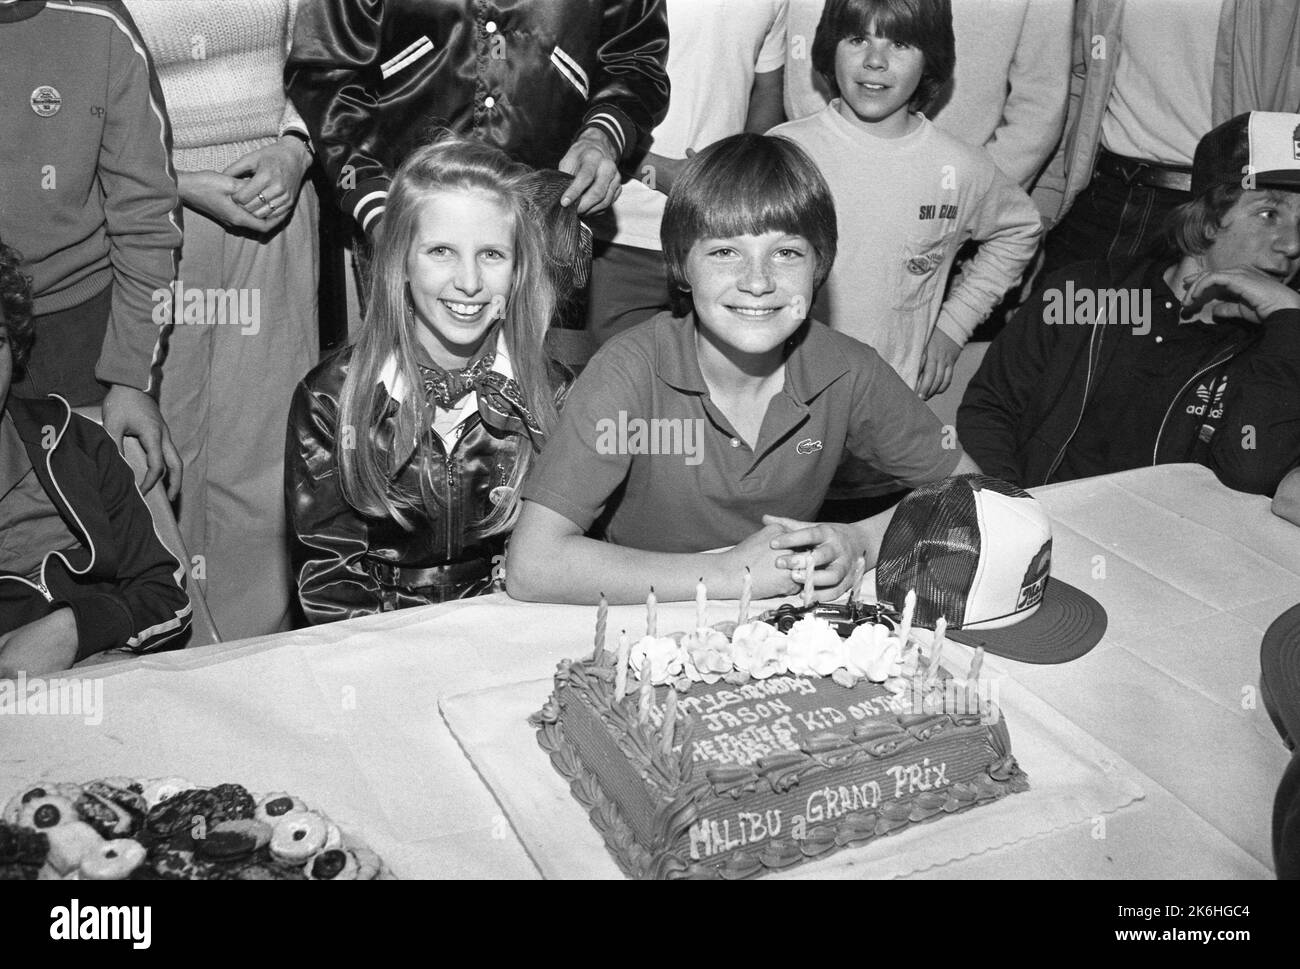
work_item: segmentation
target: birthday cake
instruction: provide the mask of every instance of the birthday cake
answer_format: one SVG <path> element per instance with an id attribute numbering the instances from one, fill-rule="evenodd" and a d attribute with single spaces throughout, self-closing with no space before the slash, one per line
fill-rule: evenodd
<path id="1" fill-rule="evenodd" d="M 390 876 L 379 857 L 362 842 L 293 795 L 277 792 L 258 797 L 236 783 L 204 788 L 178 777 L 153 780 L 109 778 L 86 783 L 42 782 L 27 787 L 10 798 L 0 819 L 0 880 L 73 879 L 99 880 L 150 879 L 213 880 L 366 880 Z"/>
<path id="2" fill-rule="evenodd" d="M 978 682 L 978 657 L 968 678 L 959 683 L 938 662 L 941 634 L 926 657 L 904 624 L 862 620 L 851 603 L 846 614 L 824 606 L 783 610 L 740 625 L 731 623 L 661 638 L 649 633 L 635 645 L 623 638 L 616 653 L 598 646 L 591 659 L 560 662 L 551 698 L 533 719 L 539 740 L 624 872 L 635 878 L 743 878 L 786 867 L 1027 790 L 1028 780 L 1012 755 L 1006 722 Z"/>

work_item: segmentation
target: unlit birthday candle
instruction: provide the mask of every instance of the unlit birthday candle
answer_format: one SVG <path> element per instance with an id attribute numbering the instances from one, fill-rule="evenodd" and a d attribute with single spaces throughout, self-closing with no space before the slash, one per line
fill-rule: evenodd
<path id="1" fill-rule="evenodd" d="M 646 600 L 647 617 L 646 620 L 646 635 L 653 638 L 657 636 L 657 600 L 652 586 Z"/>
<path id="2" fill-rule="evenodd" d="M 706 628 L 707 593 L 703 577 L 701 577 L 697 584 L 696 595 L 697 617 L 696 628 Z"/>
<path id="3" fill-rule="evenodd" d="M 860 598 L 860 589 L 865 571 L 865 556 L 858 556 L 855 560 L 849 590 L 849 595 L 848 601 L 851 606 L 856 598 Z"/>
<path id="4" fill-rule="evenodd" d="M 868 579 L 865 573 L 865 557 L 862 557 L 860 560 L 864 568 L 864 571 L 857 588 L 857 597 L 860 602 L 866 600 L 866 587 Z"/>
<path id="5" fill-rule="evenodd" d="M 940 617 L 937 621 L 935 626 L 932 650 L 930 661 L 930 666 L 927 672 L 927 681 L 937 679 L 940 659 L 945 640 L 947 623 L 945 617 Z"/>
<path id="6" fill-rule="evenodd" d="M 654 689 L 650 677 L 650 665 L 648 657 L 643 659 L 640 686 L 638 714 L 638 723 L 644 727 L 650 722 L 651 711 L 653 704 Z"/>
<path id="7" fill-rule="evenodd" d="M 671 755 L 674 738 L 675 726 L 678 701 L 677 693 L 674 687 L 670 685 L 667 694 L 665 702 L 662 738 L 662 750 L 666 757 Z"/>
<path id="8" fill-rule="evenodd" d="M 747 621 L 751 602 L 752 592 L 752 572 L 747 566 L 744 571 L 741 595 L 739 605 L 737 625 L 744 625 Z"/>
<path id="9" fill-rule="evenodd" d="M 814 591 L 814 574 L 815 572 L 812 552 L 805 554 L 804 561 L 805 575 L 803 593 L 803 602 L 805 606 L 811 606 L 813 603 Z"/>
<path id="10" fill-rule="evenodd" d="M 619 702 L 623 700 L 626 694 L 630 648 L 630 642 L 625 629 L 620 634 L 617 657 L 616 673 L 614 695 L 614 701 Z"/>
<path id="11" fill-rule="evenodd" d="M 906 652 L 916 604 L 916 594 L 914 588 L 906 594 L 905 601 L 898 633 L 901 649 Z"/>
<path id="12" fill-rule="evenodd" d="M 599 601 L 594 640 L 593 662 L 599 662 L 605 647 L 608 607 L 607 598 L 602 591 Z"/>

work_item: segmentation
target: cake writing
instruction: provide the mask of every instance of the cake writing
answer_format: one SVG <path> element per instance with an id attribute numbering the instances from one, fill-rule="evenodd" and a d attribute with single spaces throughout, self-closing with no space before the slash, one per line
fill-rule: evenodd
<path id="1" fill-rule="evenodd" d="M 945 761 L 933 766 L 928 756 L 920 762 L 905 766 L 899 765 L 889 767 L 886 772 L 895 779 L 895 797 L 900 798 L 921 791 L 926 791 L 949 785 L 945 775 L 947 766 Z"/>
<path id="2" fill-rule="evenodd" d="M 733 689 L 723 689 L 710 694 L 694 696 L 688 695 L 679 698 L 679 711 L 699 716 L 714 713 L 727 707 L 743 703 L 747 700 L 761 700 L 771 697 L 793 693 L 801 695 L 810 695 L 816 693 L 816 686 L 807 677 L 779 676 L 766 680 L 757 680 L 740 685 Z"/>
<path id="3" fill-rule="evenodd" d="M 697 739 L 692 758 L 698 763 L 712 763 L 749 766 L 757 762 L 760 758 L 784 751 L 795 751 L 799 749 L 796 733 L 790 718 L 787 714 L 769 724 L 758 724 L 733 733 L 721 733 L 711 737 Z"/>
<path id="4" fill-rule="evenodd" d="M 891 786 L 893 800 L 908 798 L 920 791 L 930 791 L 949 786 L 946 762 L 934 763 L 927 757 L 914 763 L 890 766 L 885 771 L 892 784 L 887 779 L 885 789 L 874 779 L 855 784 L 828 785 L 809 792 L 803 804 L 803 813 L 795 813 L 788 823 L 789 836 L 798 842 L 808 836 L 808 826 L 837 820 L 849 814 L 877 809 L 888 798 Z M 690 855 L 693 860 L 699 860 L 780 836 L 784 823 L 781 808 L 774 808 L 761 812 L 737 812 L 726 818 L 703 819 L 691 826 L 689 832 Z"/>
<path id="5" fill-rule="evenodd" d="M 779 836 L 782 830 L 781 809 L 772 809 L 762 812 L 739 812 L 734 816 L 735 824 L 733 829 L 732 819 L 703 820 L 691 826 L 689 831 L 690 857 L 697 861 L 724 852 Z"/>
<path id="6" fill-rule="evenodd" d="M 827 787 L 812 792 L 807 799 L 803 818 L 812 823 L 835 819 L 849 812 L 878 807 L 881 800 L 881 788 L 876 781 L 868 781 L 859 785 Z"/>

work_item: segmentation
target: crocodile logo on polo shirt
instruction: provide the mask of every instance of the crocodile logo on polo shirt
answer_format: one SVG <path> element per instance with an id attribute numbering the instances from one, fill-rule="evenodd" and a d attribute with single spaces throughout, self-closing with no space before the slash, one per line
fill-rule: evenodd
<path id="1" fill-rule="evenodd" d="M 30 96 L 30 104 L 33 111 L 40 117 L 47 118 L 57 114 L 61 107 L 63 102 L 62 96 L 57 89 L 49 85 L 41 85 L 34 89 Z"/>
<path id="2" fill-rule="evenodd" d="M 796 448 L 798 454 L 807 455 L 815 453 L 823 449 L 823 441 L 806 438 L 797 443 Z"/>

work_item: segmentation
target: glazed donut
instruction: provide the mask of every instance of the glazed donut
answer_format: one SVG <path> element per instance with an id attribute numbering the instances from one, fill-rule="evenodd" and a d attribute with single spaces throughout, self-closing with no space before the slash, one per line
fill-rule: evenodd
<path id="1" fill-rule="evenodd" d="M 199 786 L 183 778 L 174 776 L 147 781 L 143 788 L 143 794 L 148 809 L 152 809 L 161 803 L 180 793 L 195 789 Z"/>
<path id="2" fill-rule="evenodd" d="M 48 865 L 61 876 L 79 868 L 82 860 L 88 853 L 98 850 L 104 843 L 104 839 L 87 823 L 75 820 L 45 830 L 50 848 L 47 860 Z"/>
<path id="3" fill-rule="evenodd" d="M 54 796 L 65 798 L 73 803 L 81 793 L 80 785 L 50 782 L 42 782 L 29 787 L 12 797 L 6 804 L 0 819 L 11 825 L 20 825 L 24 806 L 33 799 Z"/>
<path id="4" fill-rule="evenodd" d="M 274 826 L 270 843 L 271 855 L 280 860 L 293 863 L 302 863 L 320 851 L 326 843 L 329 834 L 327 822 L 319 815 L 313 812 L 301 812 L 281 818 Z"/>
<path id="5" fill-rule="evenodd" d="M 374 880 L 380 875 L 382 867 L 381 859 L 376 853 L 366 846 L 361 844 L 353 844 L 350 848 L 357 862 L 358 869 L 356 879 L 361 880 Z"/>
<path id="6" fill-rule="evenodd" d="M 48 831 L 59 826 L 77 822 L 79 818 L 73 802 L 67 798 L 56 794 L 32 797 L 23 804 L 17 822 L 21 826 L 43 831 Z"/>
<path id="7" fill-rule="evenodd" d="M 359 880 L 359 868 L 356 855 L 350 850 L 341 848 L 332 848 L 319 853 L 304 867 L 309 879 L 314 880 Z"/>
<path id="8" fill-rule="evenodd" d="M 207 860 L 225 863 L 234 863 L 252 856 L 269 843 L 272 833 L 271 827 L 259 821 L 248 819 L 223 821 L 214 825 L 198 844 L 197 853 Z"/>
<path id="9" fill-rule="evenodd" d="M 146 854 L 144 847 L 133 839 L 115 839 L 106 841 L 87 852 L 82 858 L 79 867 L 80 878 L 90 880 L 124 880 L 144 862 Z"/>
<path id="10" fill-rule="evenodd" d="M 148 810 L 144 797 L 124 788 L 113 787 L 102 782 L 94 782 L 87 785 L 74 805 L 81 819 L 92 825 L 106 839 L 128 838 L 134 835 L 142 824 Z"/>
<path id="11" fill-rule="evenodd" d="M 305 803 L 298 798 L 282 792 L 266 794 L 256 806 L 255 815 L 256 819 L 273 826 L 283 817 L 295 813 L 302 813 L 308 811 Z"/>

